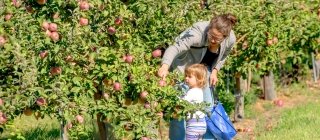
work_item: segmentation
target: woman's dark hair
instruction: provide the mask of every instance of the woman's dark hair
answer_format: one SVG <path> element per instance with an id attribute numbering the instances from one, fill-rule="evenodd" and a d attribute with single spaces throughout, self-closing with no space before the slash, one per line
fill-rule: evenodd
<path id="1" fill-rule="evenodd" d="M 210 22 L 209 29 L 209 30 L 216 29 L 226 37 L 227 36 L 229 36 L 230 32 L 235 24 L 236 24 L 237 20 L 237 18 L 233 15 L 229 13 L 220 15 L 217 16 L 212 18 Z"/>

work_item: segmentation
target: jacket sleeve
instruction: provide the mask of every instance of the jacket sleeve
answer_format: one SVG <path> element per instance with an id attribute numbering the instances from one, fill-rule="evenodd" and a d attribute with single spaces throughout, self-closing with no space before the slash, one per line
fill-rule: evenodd
<path id="1" fill-rule="evenodd" d="M 215 68 L 216 69 L 219 71 L 223 66 L 227 58 L 227 57 L 235 44 L 236 40 L 236 38 L 233 32 L 234 31 L 231 31 L 229 41 L 226 47 L 226 49 L 221 59 L 218 63 Z"/>
<path id="2" fill-rule="evenodd" d="M 189 50 L 191 46 L 199 46 L 199 45 L 201 42 L 202 38 L 202 34 L 198 27 L 194 23 L 194 25 L 183 32 L 175 39 L 175 43 L 174 43 L 166 49 L 166 50 L 162 59 L 162 64 L 168 64 L 170 67 L 175 58 L 182 54 L 183 54 Z"/>

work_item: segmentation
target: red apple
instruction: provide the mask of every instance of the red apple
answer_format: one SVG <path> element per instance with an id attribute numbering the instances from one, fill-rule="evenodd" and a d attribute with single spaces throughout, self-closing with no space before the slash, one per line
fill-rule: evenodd
<path id="1" fill-rule="evenodd" d="M 148 109 L 151 107 L 150 103 L 148 102 L 147 101 L 144 105 L 145 108 Z"/>
<path id="2" fill-rule="evenodd" d="M 133 56 L 131 55 L 127 55 L 126 58 L 125 62 L 126 61 L 128 63 L 132 63 L 133 61 Z"/>
<path id="3" fill-rule="evenodd" d="M 122 23 L 122 18 L 119 17 L 115 19 L 114 23 L 117 25 L 121 25 Z"/>
<path id="4" fill-rule="evenodd" d="M 121 84 L 117 82 L 115 83 L 114 84 L 114 90 L 116 91 L 120 91 L 121 89 Z"/>
<path id="5" fill-rule="evenodd" d="M 56 32 L 58 28 L 57 24 L 55 23 L 49 23 L 49 25 L 48 29 L 52 32 Z"/>
<path id="6" fill-rule="evenodd" d="M 50 37 L 54 42 L 57 42 L 59 39 L 59 34 L 56 32 L 51 32 Z"/>
<path id="7" fill-rule="evenodd" d="M 89 22 L 87 18 L 80 18 L 79 22 L 81 26 L 85 26 L 88 25 L 88 21 Z"/>
<path id="8" fill-rule="evenodd" d="M 146 91 L 144 91 L 140 93 L 140 98 L 142 99 L 146 99 L 146 98 L 148 94 L 148 92 Z"/>
<path id="9" fill-rule="evenodd" d="M 141 137 L 141 140 L 149 140 L 149 138 L 147 137 Z"/>
<path id="10" fill-rule="evenodd" d="M 43 5 L 48 1 L 46 0 L 37 0 L 37 2 L 39 5 Z"/>
<path id="11" fill-rule="evenodd" d="M 283 100 L 279 99 L 278 98 L 277 103 L 276 101 L 277 106 L 282 107 L 284 103 Z"/>
<path id="12" fill-rule="evenodd" d="M 271 46 L 273 44 L 273 40 L 272 39 L 268 39 L 266 42 L 267 46 Z"/>
<path id="13" fill-rule="evenodd" d="M 17 8 L 19 8 L 21 5 L 20 1 L 16 0 L 12 0 L 13 5 Z"/>
<path id="14" fill-rule="evenodd" d="M 28 108 L 27 108 L 23 111 L 24 115 L 28 116 L 31 116 L 33 112 L 32 109 Z"/>
<path id="15" fill-rule="evenodd" d="M 50 69 L 50 73 L 53 75 L 56 75 L 61 74 L 62 70 L 61 67 L 53 67 Z"/>
<path id="16" fill-rule="evenodd" d="M 4 101 L 0 98 L 0 106 L 4 105 Z"/>
<path id="17" fill-rule="evenodd" d="M 48 56 L 48 51 L 46 50 L 42 51 L 41 51 L 39 55 L 41 59 L 43 59 Z"/>
<path id="18" fill-rule="evenodd" d="M 160 80 L 159 82 L 159 86 L 162 87 L 163 87 L 167 84 L 166 83 L 164 80 Z"/>
<path id="19" fill-rule="evenodd" d="M 80 9 L 80 10 L 84 11 L 89 10 L 90 6 L 88 3 L 89 2 L 84 1 L 82 3 L 81 1 L 79 5 Z"/>
<path id="20" fill-rule="evenodd" d="M 77 115 L 76 117 L 76 121 L 81 124 L 84 122 L 84 118 L 80 115 Z"/>
<path id="21" fill-rule="evenodd" d="M 7 118 L 5 114 L 1 112 L 0 113 L 0 124 L 5 124 L 7 122 Z"/>
<path id="22" fill-rule="evenodd" d="M 152 55 L 154 58 L 161 57 L 162 53 L 160 49 L 157 49 L 153 51 L 152 54 Z"/>
<path id="23" fill-rule="evenodd" d="M 9 21 L 13 15 L 10 13 L 8 14 L 6 14 L 5 17 L 5 21 Z"/>
<path id="24" fill-rule="evenodd" d="M 2 46 L 6 43 L 6 39 L 2 36 L 0 36 L 0 46 Z"/>
<path id="25" fill-rule="evenodd" d="M 46 21 L 45 20 L 42 24 L 42 29 L 46 31 L 47 30 L 49 29 L 49 23 Z"/>
<path id="26" fill-rule="evenodd" d="M 275 100 L 274 102 L 278 107 L 282 107 L 284 104 L 283 100 L 279 99 Z"/>
<path id="27" fill-rule="evenodd" d="M 38 106 L 42 106 L 46 105 L 46 100 L 44 98 L 40 97 L 36 100 L 36 102 Z"/>
<path id="28" fill-rule="evenodd" d="M 50 30 L 46 30 L 45 34 L 49 37 L 50 37 L 52 32 Z"/>
<path id="29" fill-rule="evenodd" d="M 109 27 L 108 30 L 107 30 L 110 35 L 112 35 L 116 33 L 116 29 L 113 27 Z"/>

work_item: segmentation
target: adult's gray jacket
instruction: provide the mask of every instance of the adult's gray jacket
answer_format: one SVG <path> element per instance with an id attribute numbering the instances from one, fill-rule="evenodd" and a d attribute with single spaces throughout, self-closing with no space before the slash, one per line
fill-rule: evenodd
<path id="1" fill-rule="evenodd" d="M 186 66 L 197 63 L 200 63 L 204 56 L 207 50 L 208 42 L 207 38 L 207 34 L 209 23 L 209 21 L 199 22 L 195 23 L 189 28 L 183 32 L 175 39 L 175 43 L 167 48 L 162 59 L 162 64 L 167 64 L 170 66 L 170 70 L 177 68 L 183 74 Z M 211 68 L 214 68 L 218 70 L 223 66 L 227 57 L 236 41 L 235 33 L 231 31 L 228 37 L 223 40 L 220 45 L 219 55 L 217 59 L 212 62 Z"/>

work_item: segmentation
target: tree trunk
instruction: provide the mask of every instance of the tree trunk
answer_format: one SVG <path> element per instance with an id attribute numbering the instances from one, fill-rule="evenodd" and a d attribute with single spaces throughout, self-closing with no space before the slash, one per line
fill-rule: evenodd
<path id="1" fill-rule="evenodd" d="M 263 88 L 265 100 L 274 100 L 276 97 L 276 95 L 274 83 L 274 77 L 273 72 L 269 71 L 268 73 L 263 76 L 263 87 L 265 88 Z"/>
<path id="2" fill-rule="evenodd" d="M 243 93 L 244 95 L 245 80 L 244 80 L 240 77 L 236 77 L 236 93 L 235 102 L 235 106 L 234 121 L 236 122 L 240 122 L 244 117 L 244 98 Z"/>
<path id="3" fill-rule="evenodd" d="M 68 140 L 68 134 L 67 127 L 63 122 L 62 120 L 61 122 L 61 139 L 64 140 Z"/>
<path id="4" fill-rule="evenodd" d="M 97 114 L 97 123 L 99 131 L 100 139 L 101 140 L 106 140 L 106 134 L 107 136 L 106 129 L 105 125 L 103 121 L 101 121 L 101 114 Z"/>
<path id="5" fill-rule="evenodd" d="M 251 68 L 249 68 L 248 71 L 247 83 L 246 92 L 250 91 L 251 87 L 252 73 Z"/>

